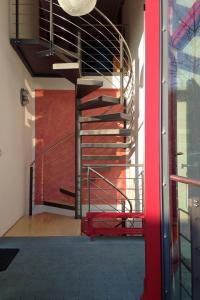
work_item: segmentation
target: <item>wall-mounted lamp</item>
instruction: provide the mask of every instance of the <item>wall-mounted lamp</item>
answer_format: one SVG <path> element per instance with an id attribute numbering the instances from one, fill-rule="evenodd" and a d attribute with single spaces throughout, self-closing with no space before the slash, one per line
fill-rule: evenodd
<path id="1" fill-rule="evenodd" d="M 91 12 L 94 8 L 96 6 L 97 0 L 58 0 L 58 2 L 62 9 L 67 13 L 72 16 L 80 16 L 85 15 Z"/>
<path id="2" fill-rule="evenodd" d="M 26 106 L 29 102 L 29 96 L 28 98 L 29 93 L 28 90 L 27 90 L 23 88 L 21 88 L 20 93 L 20 102 L 22 106 Z"/>

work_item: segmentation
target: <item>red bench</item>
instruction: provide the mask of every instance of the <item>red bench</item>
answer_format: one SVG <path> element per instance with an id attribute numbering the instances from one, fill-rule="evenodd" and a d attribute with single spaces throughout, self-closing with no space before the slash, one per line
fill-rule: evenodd
<path id="1" fill-rule="evenodd" d="M 86 235 L 91 237 L 100 236 L 120 236 L 129 235 L 133 236 L 144 235 L 144 214 L 142 213 L 134 212 L 130 213 L 110 212 L 88 212 L 84 218 L 82 219 L 81 226 L 81 232 Z M 126 220 L 129 219 L 137 219 L 141 220 L 142 226 L 138 227 L 126 227 Z"/>

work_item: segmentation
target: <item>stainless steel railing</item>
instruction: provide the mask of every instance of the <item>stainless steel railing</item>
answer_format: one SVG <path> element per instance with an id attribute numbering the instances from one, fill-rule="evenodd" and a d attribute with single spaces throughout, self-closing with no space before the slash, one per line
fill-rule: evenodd
<path id="1" fill-rule="evenodd" d="M 121 102 L 124 106 L 126 112 L 132 115 L 131 121 L 127 122 L 126 127 L 133 128 L 136 121 L 135 110 L 134 85 L 133 63 L 130 50 L 126 41 L 123 35 L 123 25 L 115 26 L 101 11 L 96 8 L 93 12 L 86 16 L 82 17 L 71 17 L 62 11 L 56 0 L 10 0 L 11 22 L 11 38 L 22 39 L 38 38 L 49 50 L 49 55 L 61 54 L 81 63 L 81 76 L 92 75 L 97 75 L 102 77 L 111 85 L 120 90 Z M 134 145 L 134 135 L 129 141 Z M 127 167 L 128 163 L 121 166 Z M 28 31 L 27 35 L 25 29 Z M 113 82 L 113 75 L 115 79 Z M 124 201 L 128 203 L 128 200 Z"/>
<path id="2" fill-rule="evenodd" d="M 49 49 L 49 54 L 54 55 L 56 49 L 56 54 L 62 53 L 62 57 L 71 54 L 71 58 L 80 62 L 80 67 L 82 76 L 93 75 L 102 76 L 110 85 L 120 90 L 121 102 L 123 105 L 126 100 L 126 111 L 134 114 L 135 101 L 134 94 L 134 84 L 133 63 L 131 53 L 128 45 L 123 35 L 124 29 L 122 25 L 114 25 L 101 11 L 96 8 L 89 15 L 82 17 L 71 17 L 63 11 L 55 0 L 10 0 L 10 25 L 11 23 L 10 37 L 18 39 L 28 39 L 39 38 Z M 136 121 L 134 116 L 127 127 L 133 127 Z"/>
<path id="3" fill-rule="evenodd" d="M 130 212 L 135 211 L 139 212 L 143 212 L 143 173 L 139 174 L 137 178 L 117 177 L 109 177 L 109 179 L 101 174 L 93 168 L 89 167 L 87 169 L 87 176 L 83 180 L 83 190 L 82 192 L 83 202 L 87 203 L 88 207 L 88 211 L 99 211 Z M 132 186 L 127 187 L 127 181 L 133 182 Z M 131 191 L 132 198 L 128 197 L 127 193 Z"/>

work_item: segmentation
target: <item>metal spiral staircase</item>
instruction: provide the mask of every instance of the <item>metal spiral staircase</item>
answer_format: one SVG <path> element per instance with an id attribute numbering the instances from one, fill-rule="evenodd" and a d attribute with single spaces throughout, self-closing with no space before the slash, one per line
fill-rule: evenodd
<path id="1" fill-rule="evenodd" d="M 134 150 L 135 122 L 134 79 L 131 54 L 127 43 L 123 35 L 123 27 L 114 25 L 97 7 L 88 16 L 80 17 L 71 17 L 63 12 L 56 0 L 52 1 L 46 0 L 40 0 L 37 4 L 39 8 L 38 22 L 39 26 L 36 31 L 37 39 L 21 38 L 20 33 L 20 1 L 13 1 L 16 11 L 16 25 L 15 36 L 11 39 L 11 43 L 33 76 L 41 76 L 64 77 L 75 84 L 76 98 L 76 134 L 76 161 L 75 196 L 75 218 L 82 218 L 82 231 L 90 236 L 105 234 L 112 235 L 134 235 L 143 234 L 143 212 L 142 203 L 140 211 L 136 211 L 135 206 L 126 193 L 104 175 L 107 172 L 117 168 L 124 169 L 134 167 L 129 161 Z M 115 96 L 102 94 L 101 90 L 106 84 L 115 88 Z M 88 209 L 87 216 L 83 218 L 82 206 L 84 197 L 87 197 Z M 142 185 L 142 177 L 135 178 L 135 185 Z M 127 178 L 125 178 L 124 186 L 126 186 Z M 68 191 L 60 189 L 64 193 Z"/>

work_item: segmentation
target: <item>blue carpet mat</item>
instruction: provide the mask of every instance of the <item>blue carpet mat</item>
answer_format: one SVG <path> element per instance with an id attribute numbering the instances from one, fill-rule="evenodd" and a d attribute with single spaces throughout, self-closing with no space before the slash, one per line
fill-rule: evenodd
<path id="1" fill-rule="evenodd" d="M 142 238 L 99 238 L 91 241 L 86 237 L 51 237 L 47 238 L 0 238 L 0 248 L 19 248 L 20 251 L 6 271 L 0 273 L 0 300 L 139 300 L 143 289 L 144 267 L 144 242 Z"/>

